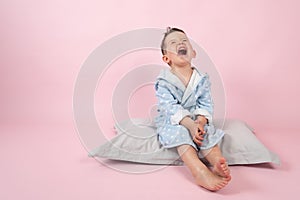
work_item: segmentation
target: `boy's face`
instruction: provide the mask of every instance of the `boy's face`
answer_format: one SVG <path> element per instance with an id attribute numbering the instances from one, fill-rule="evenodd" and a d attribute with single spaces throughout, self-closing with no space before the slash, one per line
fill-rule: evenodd
<path id="1" fill-rule="evenodd" d="M 175 31 L 169 34 L 165 39 L 165 43 L 166 53 L 163 57 L 163 61 L 167 63 L 171 66 L 181 66 L 190 65 L 192 58 L 195 58 L 196 54 L 196 53 L 193 48 L 187 37 L 184 33 Z"/>

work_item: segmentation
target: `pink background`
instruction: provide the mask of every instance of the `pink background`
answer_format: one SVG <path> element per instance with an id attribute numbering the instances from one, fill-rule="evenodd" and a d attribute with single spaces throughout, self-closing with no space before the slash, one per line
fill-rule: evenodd
<path id="1" fill-rule="evenodd" d="M 0 4 L 1 29 L 0 34 L 0 88 L 1 92 L 0 117 L 0 160 L 0 199 L 163 199 L 186 199 L 191 198 L 222 199 L 254 199 L 264 198 L 280 199 L 297 196 L 299 172 L 299 161 L 295 160 L 300 149 L 296 143 L 299 139 L 300 93 L 298 85 L 300 41 L 299 13 L 300 4 L 298 0 L 273 1 L 269 0 L 187 1 L 152 0 L 118 1 L 113 0 L 104 2 L 76 0 L 71 1 L 3 0 Z M 139 175 L 122 173 L 108 168 L 89 158 L 78 137 L 73 119 L 72 106 L 72 98 L 75 80 L 82 64 L 92 50 L 113 36 L 134 29 L 150 27 L 163 28 L 167 26 L 174 26 L 182 28 L 198 43 L 202 45 L 214 62 L 222 77 L 226 92 L 226 107 L 227 117 L 243 119 L 256 129 L 257 136 L 262 140 L 264 144 L 281 157 L 282 165 L 270 169 L 263 166 L 250 167 L 240 166 L 232 167 L 233 180 L 228 187 L 217 193 L 209 193 L 193 184 L 191 176 L 184 167 L 168 167 L 157 172 Z"/>

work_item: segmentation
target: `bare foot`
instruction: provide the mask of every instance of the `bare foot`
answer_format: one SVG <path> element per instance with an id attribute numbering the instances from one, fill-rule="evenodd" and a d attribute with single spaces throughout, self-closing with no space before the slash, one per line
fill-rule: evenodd
<path id="1" fill-rule="evenodd" d="M 221 189 L 227 185 L 228 183 L 228 179 L 217 175 L 213 173 L 207 168 L 206 169 L 202 169 L 196 176 L 196 183 L 201 186 L 211 191 L 216 191 Z"/>
<path id="2" fill-rule="evenodd" d="M 226 178 L 226 180 L 230 181 L 231 177 L 230 175 L 230 171 L 228 165 L 227 166 L 225 158 L 221 157 L 217 163 L 213 166 L 213 170 L 212 170 L 215 174 L 224 178 Z"/>

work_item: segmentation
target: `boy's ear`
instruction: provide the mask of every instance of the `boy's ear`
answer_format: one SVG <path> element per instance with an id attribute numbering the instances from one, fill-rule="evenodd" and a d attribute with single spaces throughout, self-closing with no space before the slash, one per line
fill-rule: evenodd
<path id="1" fill-rule="evenodd" d="M 169 57 L 167 55 L 163 55 L 162 60 L 166 63 L 168 64 L 170 61 Z"/>
<path id="2" fill-rule="evenodd" d="M 192 58 L 195 58 L 197 53 L 196 52 L 193 48 L 192 54 Z"/>

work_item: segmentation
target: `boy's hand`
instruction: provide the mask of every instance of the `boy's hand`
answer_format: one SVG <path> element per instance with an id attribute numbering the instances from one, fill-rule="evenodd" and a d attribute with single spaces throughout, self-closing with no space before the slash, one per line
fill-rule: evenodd
<path id="1" fill-rule="evenodd" d="M 199 124 L 198 124 L 194 122 L 192 127 L 190 128 L 189 129 L 191 135 L 193 140 L 197 145 L 201 146 L 202 144 L 203 138 L 204 140 L 203 136 L 203 132 L 199 129 Z"/>
<path id="2" fill-rule="evenodd" d="M 195 121 L 195 122 L 204 126 L 205 125 L 209 122 L 208 121 L 204 116 L 200 115 L 198 115 Z"/>
<path id="3" fill-rule="evenodd" d="M 197 128 L 197 132 L 194 134 L 193 139 L 193 140 L 197 145 L 201 146 L 202 144 L 203 138 L 204 140 L 203 134 L 204 136 L 205 132 L 200 130 L 197 124 L 196 123 Z"/>
<path id="4" fill-rule="evenodd" d="M 191 135 L 193 140 L 197 145 L 201 146 L 203 140 L 204 128 L 199 129 L 199 122 L 198 124 L 195 120 L 194 122 L 190 117 L 186 117 L 179 123 L 182 125 L 186 127 L 189 131 Z"/>
<path id="5" fill-rule="evenodd" d="M 205 132 L 204 127 L 207 123 L 207 119 L 204 116 L 198 115 L 195 121 L 196 125 L 197 123 L 198 129 L 198 133 L 196 135 L 195 139 L 196 139 L 195 143 L 199 142 L 200 139 L 202 143 L 203 139 L 203 135 L 207 132 Z"/>
<path id="6" fill-rule="evenodd" d="M 206 133 L 204 129 L 204 126 L 206 126 L 200 123 L 194 122 L 197 124 L 198 128 L 198 133 L 199 131 L 202 135 Z"/>

